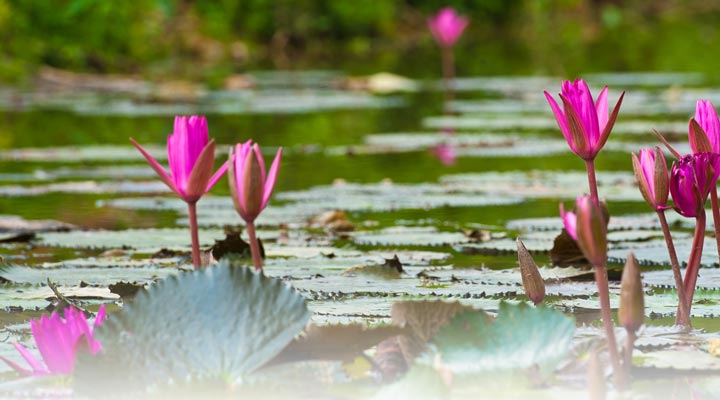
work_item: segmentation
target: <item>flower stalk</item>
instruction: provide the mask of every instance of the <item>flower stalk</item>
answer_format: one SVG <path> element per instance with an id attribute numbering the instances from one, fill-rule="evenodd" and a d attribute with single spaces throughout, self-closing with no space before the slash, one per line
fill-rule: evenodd
<path id="1" fill-rule="evenodd" d="M 608 344 L 608 348 L 616 384 L 619 389 L 624 387 L 623 371 L 618 352 L 610 305 L 607 270 L 606 266 L 607 256 L 607 229 L 606 220 L 600 205 L 595 203 L 589 195 L 577 197 L 575 212 L 565 212 L 561 203 L 560 212 L 565 228 L 568 233 L 576 242 L 586 259 L 593 265 L 600 303 L 602 321 Z"/>
<path id="2" fill-rule="evenodd" d="M 656 210 L 667 247 L 672 269 L 678 296 L 678 307 L 675 324 L 690 327 L 690 321 L 688 313 L 689 308 L 686 297 L 682 275 L 677 255 L 664 210 Z"/>

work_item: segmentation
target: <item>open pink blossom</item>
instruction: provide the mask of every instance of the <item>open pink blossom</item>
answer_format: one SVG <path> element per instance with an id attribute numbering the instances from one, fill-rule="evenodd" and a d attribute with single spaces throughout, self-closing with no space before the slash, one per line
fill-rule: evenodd
<path id="1" fill-rule="evenodd" d="M 54 312 L 48 317 L 44 315 L 39 319 L 35 319 L 30 322 L 32 334 L 43 361 L 36 359 L 25 347 L 18 343 L 13 344 L 30 367 L 30 370 L 4 357 L 0 358 L 15 370 L 26 375 L 69 374 L 73 371 L 77 352 L 84 347 L 93 355 L 101 350 L 101 345 L 93 336 L 94 328 L 100 326 L 107 316 L 104 305 L 101 305 L 92 328 L 89 324 L 83 312 L 74 308 L 67 308 L 64 313 L 64 319 Z"/>
<path id="2" fill-rule="evenodd" d="M 196 203 L 220 179 L 227 169 L 227 162 L 213 174 L 215 154 L 215 140 L 209 140 L 207 123 L 204 116 L 175 116 L 174 132 L 167 137 L 167 146 L 170 174 L 141 146 L 133 138 L 129 139 L 139 150 L 164 183 L 188 203 Z"/>
<path id="3" fill-rule="evenodd" d="M 466 16 L 458 15 L 454 8 L 447 7 L 442 9 L 434 16 L 428 20 L 428 26 L 439 45 L 445 47 L 450 47 L 454 45 L 462 34 L 468 24 L 468 20 Z"/>
<path id="4" fill-rule="evenodd" d="M 559 96 L 563 105 L 562 109 L 553 97 L 546 91 L 544 93 L 554 113 L 559 126 L 572 151 L 585 160 L 593 160 L 605 144 L 613 127 L 625 92 L 620 95 L 611 115 L 609 113 L 607 93 L 608 87 L 603 88 L 595 102 L 587 84 L 583 79 L 578 79 L 573 82 L 569 81 L 563 82 Z"/>
<path id="5" fill-rule="evenodd" d="M 691 119 L 689 134 L 689 141 L 693 153 L 706 152 L 720 153 L 720 121 L 717 112 L 712 103 L 708 100 L 698 100 L 694 119 L 702 130 L 695 129 Z"/>
<path id="6" fill-rule="evenodd" d="M 282 151 L 282 147 L 278 150 L 267 174 L 260 148 L 257 143 L 253 144 L 251 139 L 244 143 L 237 144 L 230 156 L 229 179 L 232 199 L 236 210 L 246 222 L 252 222 L 266 206 L 272 193 L 278 175 Z"/>

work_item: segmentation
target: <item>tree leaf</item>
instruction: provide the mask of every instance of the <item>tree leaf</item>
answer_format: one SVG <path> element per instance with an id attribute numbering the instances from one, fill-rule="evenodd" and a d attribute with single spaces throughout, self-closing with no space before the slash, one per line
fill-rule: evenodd
<path id="1" fill-rule="evenodd" d="M 247 268 L 222 261 L 219 265 L 169 278 L 141 293 L 118 314 L 113 316 L 97 330 L 96 336 L 104 348 L 99 355 L 80 357 L 76 369 L 76 382 L 80 390 L 95 394 L 103 394 L 114 390 L 120 393 L 142 391 L 151 386 L 208 379 L 219 379 L 228 384 L 238 384 L 241 378 L 263 366 L 280 352 L 304 326 L 311 314 L 307 308 L 303 296 L 276 279 L 270 279 Z"/>
<path id="2" fill-rule="evenodd" d="M 433 340 L 437 351 L 441 355 L 443 364 L 455 373 L 475 373 L 502 370 L 513 370 L 526 369 L 537 365 L 543 370 L 551 369 L 565 356 L 572 341 L 575 328 L 574 321 L 560 312 L 546 307 L 535 308 L 523 303 L 515 305 L 503 302 L 499 306 L 498 317 L 493 321 L 489 315 L 481 311 L 469 311 L 456 315 L 449 324 L 440 330 Z"/>

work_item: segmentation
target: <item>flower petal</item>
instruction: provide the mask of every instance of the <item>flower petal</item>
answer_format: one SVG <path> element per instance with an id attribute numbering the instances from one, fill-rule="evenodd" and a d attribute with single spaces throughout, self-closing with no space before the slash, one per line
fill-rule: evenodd
<path id="1" fill-rule="evenodd" d="M 149 164 L 153 168 L 160 178 L 170 189 L 179 194 L 174 184 L 172 179 L 163 166 L 160 165 L 143 147 L 132 138 L 128 140 L 130 140 L 141 153 Z"/>
<path id="2" fill-rule="evenodd" d="M 278 150 L 274 159 L 272 163 L 266 179 L 264 187 L 264 191 L 261 210 L 265 208 L 272 194 L 277 178 L 279 170 L 281 160 L 282 156 L 282 147 L 278 149 Z"/>
<path id="3" fill-rule="evenodd" d="M 215 142 L 213 138 L 205 147 L 200 154 L 189 177 L 185 200 L 189 202 L 197 201 L 206 191 L 208 184 L 213 172 L 215 153 Z"/>
<path id="4" fill-rule="evenodd" d="M 206 192 L 210 191 L 212 188 L 217 182 L 226 172 L 228 170 L 228 166 L 229 162 L 225 161 L 210 179 L 207 185 Z"/>
<path id="5" fill-rule="evenodd" d="M 49 373 L 47 367 L 38 360 L 23 346 L 16 342 L 13 344 L 22 357 L 26 360 L 32 369 L 34 373 L 47 374 Z"/>

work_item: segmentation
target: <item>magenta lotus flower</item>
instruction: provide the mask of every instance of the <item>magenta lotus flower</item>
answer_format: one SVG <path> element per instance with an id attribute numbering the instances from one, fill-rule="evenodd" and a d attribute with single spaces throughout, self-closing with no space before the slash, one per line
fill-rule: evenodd
<path id="1" fill-rule="evenodd" d="M 213 174 L 215 155 L 215 140 L 209 140 L 207 124 L 204 116 L 175 116 L 174 132 L 168 136 L 167 143 L 168 157 L 170 170 L 170 174 L 149 153 L 132 138 L 129 139 L 139 150 L 164 183 L 188 204 L 188 214 L 190 226 L 193 264 L 196 269 L 201 267 L 202 263 L 200 254 L 197 222 L 196 203 L 222 176 L 228 168 L 227 161 Z"/>
<path id="2" fill-rule="evenodd" d="M 710 192 L 715 186 L 720 175 L 720 155 L 712 153 L 699 153 L 685 156 L 673 164 L 670 181 L 670 192 L 675 205 L 675 210 L 682 215 L 686 217 L 696 217 L 700 212 L 704 212 L 704 206 Z"/>
<path id="3" fill-rule="evenodd" d="M 667 203 L 669 192 L 669 177 L 667 165 L 662 151 L 658 146 L 654 149 L 646 148 L 640 150 L 639 156 L 632 152 L 633 167 L 641 193 L 648 204 L 656 210 L 664 210 L 668 208 Z"/>
<path id="4" fill-rule="evenodd" d="M 578 79 L 573 82 L 567 81 L 563 82 L 561 92 L 559 96 L 563 104 L 562 110 L 555 99 L 546 91 L 544 93 L 555 115 L 558 124 L 572 151 L 585 160 L 593 160 L 605 144 L 613 127 L 624 95 L 624 91 L 620 96 L 613 110 L 612 114 L 608 115 L 608 109 L 607 86 L 602 90 L 596 101 L 594 102 L 587 84 L 583 79 Z"/>
<path id="5" fill-rule="evenodd" d="M 697 129 L 692 119 L 690 123 L 689 136 L 689 140 L 693 153 L 707 152 L 720 153 L 720 120 L 716 111 L 712 103 L 708 100 L 698 100 L 697 102 L 694 120 L 701 129 Z"/>
<path id="6" fill-rule="evenodd" d="M 32 334 L 39 352 L 42 357 L 42 361 L 38 360 L 24 347 L 18 343 L 13 343 L 17 350 L 30 366 L 31 370 L 23 367 L 12 361 L 3 357 L 0 358 L 18 372 L 28 375 L 62 374 L 67 375 L 73 372 L 77 352 L 84 347 L 93 355 L 101 350 L 101 345 L 93 336 L 94 328 L 100 326 L 107 317 L 104 305 L 101 305 L 92 328 L 90 326 L 83 312 L 74 308 L 67 308 L 64 313 L 64 319 L 54 312 L 48 317 L 44 315 L 39 319 L 35 319 L 30 322 Z"/>
<path id="7" fill-rule="evenodd" d="M 227 169 L 227 162 L 213 174 L 215 154 L 215 140 L 209 140 L 207 123 L 204 116 L 175 116 L 174 132 L 168 136 L 167 145 L 170 174 L 141 146 L 134 139 L 130 138 L 131 142 L 135 145 L 165 184 L 188 203 L 196 203 L 220 179 Z"/>
<path id="8" fill-rule="evenodd" d="M 439 45 L 443 47 L 450 47 L 454 45 L 467 27 L 468 23 L 467 17 L 460 15 L 451 7 L 447 7 L 442 9 L 434 16 L 428 20 L 428 26 Z"/>

